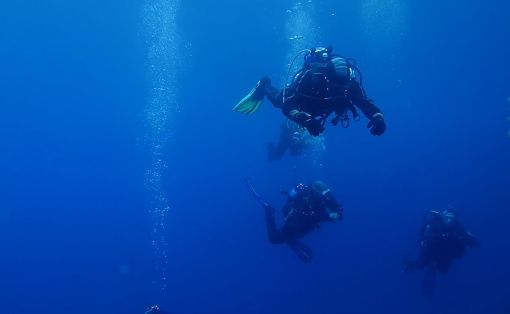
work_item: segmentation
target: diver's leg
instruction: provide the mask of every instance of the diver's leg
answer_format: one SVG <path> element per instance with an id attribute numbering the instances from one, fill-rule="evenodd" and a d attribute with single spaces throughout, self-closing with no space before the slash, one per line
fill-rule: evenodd
<path id="1" fill-rule="evenodd" d="M 269 143 L 267 146 L 267 157 L 269 161 L 273 161 L 280 160 L 283 156 L 285 153 L 287 149 L 288 148 L 284 146 L 283 147 L 281 142 L 277 144 L 279 145 L 274 145 L 273 143 Z"/>
<path id="2" fill-rule="evenodd" d="M 265 211 L 265 216 L 268 235 L 269 241 L 274 244 L 286 243 L 285 238 L 285 237 L 281 230 L 276 226 L 275 217 L 275 209 L 270 206 L 266 206 L 264 207 Z"/>
<path id="3" fill-rule="evenodd" d="M 265 94 L 268 99 L 274 106 L 278 108 L 282 108 L 283 106 L 283 91 L 278 90 L 278 89 L 273 86 L 270 83 L 265 86 Z"/>
<path id="4" fill-rule="evenodd" d="M 279 229 L 277 227 L 275 221 L 275 210 L 269 206 L 265 206 L 266 216 L 266 222 L 268 234 L 269 241 L 274 244 L 287 243 L 289 246 L 302 261 L 306 263 L 309 263 L 313 257 L 313 251 L 294 237 L 294 232 L 286 225 Z"/>
<path id="5" fill-rule="evenodd" d="M 285 223 L 280 229 L 283 236 L 289 246 L 301 261 L 308 263 L 312 261 L 313 255 L 313 251 L 300 241 L 298 239 L 302 237 L 307 234 L 315 228 L 309 226 L 305 227 L 293 224 Z"/>
<path id="6" fill-rule="evenodd" d="M 283 156 L 289 147 L 289 142 L 282 134 L 277 145 L 272 144 L 274 143 L 269 143 L 268 146 L 268 159 L 269 161 L 280 160 Z"/>
<path id="7" fill-rule="evenodd" d="M 444 258 L 437 261 L 437 268 L 438 272 L 442 274 L 447 273 L 450 267 L 451 263 L 452 260 L 449 258 Z"/>
<path id="8" fill-rule="evenodd" d="M 431 265 L 427 270 L 425 274 L 425 276 L 422 283 L 422 293 L 425 295 L 429 295 L 433 294 L 435 288 L 436 280 L 436 273 L 437 273 L 436 269 L 434 265 Z"/>
<path id="9" fill-rule="evenodd" d="M 425 248 L 421 247 L 419 255 L 418 257 L 415 261 L 409 262 L 408 266 L 410 266 L 412 271 L 413 270 L 422 269 L 428 267 L 429 267 L 433 264 L 434 264 L 435 259 L 434 251 L 427 248 Z"/>

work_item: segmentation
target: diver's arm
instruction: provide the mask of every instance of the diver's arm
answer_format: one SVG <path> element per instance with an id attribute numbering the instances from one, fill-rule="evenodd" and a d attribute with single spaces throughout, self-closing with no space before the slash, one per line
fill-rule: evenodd
<path id="1" fill-rule="evenodd" d="M 370 133 L 375 136 L 379 136 L 383 134 L 384 133 L 386 129 L 386 125 L 384 117 L 382 113 L 380 112 L 376 112 L 369 118 L 370 120 L 367 126 L 370 130 Z M 378 109 L 374 104 L 374 108 Z"/>
<path id="2" fill-rule="evenodd" d="M 465 245 L 473 247 L 479 245 L 478 239 L 470 232 L 465 229 L 464 225 L 457 221 L 455 225 L 455 232 L 459 238 L 461 238 L 465 244 Z"/>
<path id="3" fill-rule="evenodd" d="M 349 100 L 351 100 L 353 104 L 361 110 L 366 117 L 370 120 L 374 117 L 374 115 L 378 114 L 382 115 L 381 110 L 369 99 L 367 99 L 364 93 L 359 84 L 355 81 L 349 81 L 347 89 L 347 93 Z"/>
<path id="4" fill-rule="evenodd" d="M 466 245 L 473 247 L 478 246 L 479 246 L 479 242 L 477 237 L 476 237 L 471 233 L 467 231 L 465 233 L 465 241 Z"/>
<path id="5" fill-rule="evenodd" d="M 382 119 L 384 122 L 384 117 L 381 111 L 372 101 L 372 100 L 366 98 L 361 95 L 357 95 L 360 96 L 352 99 L 352 100 L 356 107 L 357 107 L 362 111 L 366 118 L 372 121 L 375 119 Z"/>
<path id="6" fill-rule="evenodd" d="M 371 120 L 375 117 L 379 115 L 383 117 L 383 115 L 381 111 L 371 100 L 362 98 L 359 98 L 354 102 L 356 106 L 360 109 L 367 118 L 367 119 Z"/>
<path id="7" fill-rule="evenodd" d="M 323 195 L 325 204 L 327 207 L 329 212 L 329 216 L 330 220 L 334 221 L 339 220 L 343 220 L 343 209 L 342 205 L 338 202 L 331 192 L 332 191 L 328 191 L 327 193 Z"/>

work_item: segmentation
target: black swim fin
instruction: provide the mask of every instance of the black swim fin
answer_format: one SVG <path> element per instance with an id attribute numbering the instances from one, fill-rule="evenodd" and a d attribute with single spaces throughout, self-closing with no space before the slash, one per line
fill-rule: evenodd
<path id="1" fill-rule="evenodd" d="M 308 247 L 304 244 L 298 240 L 293 240 L 292 242 L 288 242 L 289 246 L 300 260 L 305 263 L 310 263 L 314 255 L 313 251 Z"/>
<path id="2" fill-rule="evenodd" d="M 249 190 L 254 197 L 260 202 L 263 207 L 270 207 L 270 204 L 261 196 L 256 191 L 250 181 L 249 178 L 245 178 L 245 182 Z"/>

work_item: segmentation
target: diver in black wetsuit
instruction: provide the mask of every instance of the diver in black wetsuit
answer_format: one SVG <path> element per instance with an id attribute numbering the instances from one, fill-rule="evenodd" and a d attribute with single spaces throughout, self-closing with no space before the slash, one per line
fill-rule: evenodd
<path id="1" fill-rule="evenodd" d="M 426 268 L 427 269 L 422 288 L 425 294 L 429 294 L 433 292 L 435 281 L 436 273 L 447 273 L 453 260 L 458 259 L 464 256 L 467 247 L 473 247 L 478 245 L 478 240 L 460 224 L 455 213 L 448 210 L 443 211 L 430 211 L 427 216 L 424 225 L 421 230 L 420 245 L 420 253 L 418 258 L 414 261 L 409 261 L 406 257 L 404 260 L 404 271 L 408 272 L 414 270 Z"/>
<path id="2" fill-rule="evenodd" d="M 296 185 L 288 194 L 288 199 L 286 204 L 283 209 L 283 214 L 285 218 L 285 223 L 279 229 L 276 225 L 275 220 L 275 210 L 267 203 L 264 204 L 265 213 L 268 235 L 270 242 L 274 244 L 287 243 L 304 262 L 310 262 L 313 256 L 313 252 L 297 240 L 320 226 L 320 224 L 327 221 L 334 222 L 343 219 L 343 208 L 337 201 L 326 184 L 321 181 L 315 181 L 311 186 L 303 184 Z"/>
<path id="3" fill-rule="evenodd" d="M 257 111 L 265 95 L 275 107 L 280 108 L 285 116 L 308 130 L 311 135 L 317 136 L 324 131 L 327 118 L 333 113 L 337 114 L 331 121 L 334 126 L 339 123 L 346 128 L 349 124 L 349 111 L 355 120 L 359 120 L 359 116 L 356 108 L 360 109 L 369 121 L 368 127 L 372 135 L 382 135 L 386 128 L 384 117 L 379 108 L 367 97 L 362 85 L 361 73 L 355 65 L 352 60 L 332 53 L 332 47 L 325 48 L 318 47 L 305 51 L 304 63 L 302 68 L 295 74 L 290 84 L 280 91 L 271 85 L 271 80 L 267 77 L 262 78 L 245 98 L 244 98 L 232 109 L 247 114 L 251 114 Z M 358 79 L 355 73 L 360 74 Z"/>
<path id="4" fill-rule="evenodd" d="M 293 156 L 298 156 L 303 154 L 306 150 L 311 148 L 313 144 L 311 136 L 305 133 L 306 131 L 297 124 L 292 121 L 286 119 L 281 125 L 281 129 L 279 141 L 276 145 L 272 143 L 268 143 L 268 160 L 273 161 L 280 160 L 284 155 L 287 151 Z"/>

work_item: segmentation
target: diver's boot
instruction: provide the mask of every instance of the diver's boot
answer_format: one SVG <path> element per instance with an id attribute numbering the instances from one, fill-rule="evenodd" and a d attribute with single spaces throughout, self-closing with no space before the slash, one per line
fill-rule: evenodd
<path id="1" fill-rule="evenodd" d="M 255 101 L 262 101 L 266 95 L 267 92 L 266 89 L 269 86 L 271 86 L 271 80 L 268 76 L 264 76 L 257 82 L 253 89 L 252 99 Z"/>

